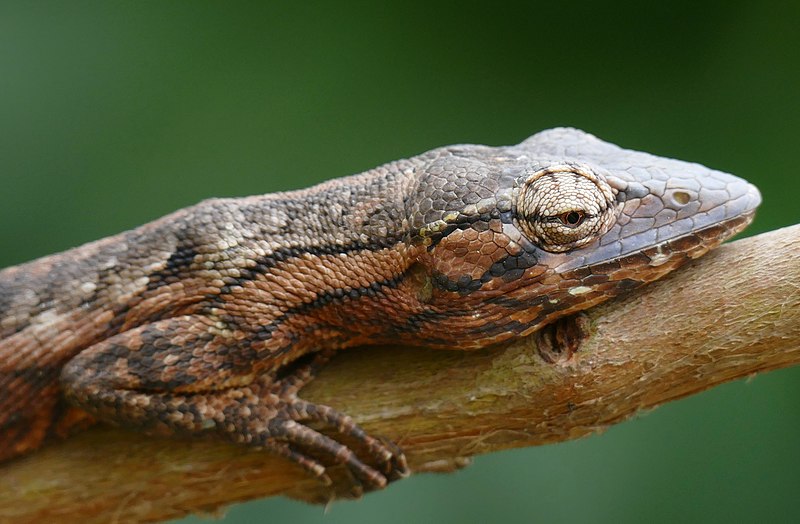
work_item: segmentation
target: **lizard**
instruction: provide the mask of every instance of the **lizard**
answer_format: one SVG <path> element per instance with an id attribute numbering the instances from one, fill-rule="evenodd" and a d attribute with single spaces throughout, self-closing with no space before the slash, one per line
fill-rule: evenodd
<path id="1" fill-rule="evenodd" d="M 369 435 L 350 417 L 330 407 L 306 402 L 298 393 L 335 352 L 352 346 L 390 342 L 441 349 L 471 350 L 503 344 L 659 278 L 713 248 L 749 225 L 760 202 L 759 190 L 741 178 L 697 164 L 625 149 L 573 128 L 545 129 L 514 146 L 454 145 L 301 190 L 240 198 L 210 199 L 124 233 L 0 271 L 0 461 L 15 459 L 40 447 L 44 441 L 99 421 L 151 433 L 213 435 L 283 456 L 329 484 L 328 465 L 342 463 L 355 485 L 371 491 L 409 473 L 405 456 L 394 443 Z"/>

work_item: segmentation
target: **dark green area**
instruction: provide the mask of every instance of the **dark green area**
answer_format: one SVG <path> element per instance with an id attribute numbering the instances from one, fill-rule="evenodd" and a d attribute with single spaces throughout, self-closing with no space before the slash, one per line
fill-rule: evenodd
<path id="1" fill-rule="evenodd" d="M 800 127 L 800 5 L 747 2 L 547 2 L 434 4 L 429 2 L 265 2 L 243 3 L 177 2 L 5 2 L 0 5 L 0 266 L 11 265 L 123 230 L 210 196 L 245 195 L 299 187 L 455 142 L 516 143 L 538 130 L 557 125 L 575 125 L 624 146 L 700 162 L 741 175 L 761 187 L 765 201 L 750 234 L 800 222 L 797 132 Z M 279 498 L 232 507 L 226 522 L 669 522 L 796 521 L 800 483 L 800 368 L 716 388 L 585 440 L 480 457 L 472 467 L 455 475 L 414 477 L 356 503 L 339 503 L 328 511 Z"/>

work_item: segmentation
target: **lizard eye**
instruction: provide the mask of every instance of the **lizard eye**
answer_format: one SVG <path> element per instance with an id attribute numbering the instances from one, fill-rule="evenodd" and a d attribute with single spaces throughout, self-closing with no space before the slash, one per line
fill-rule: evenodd
<path id="1" fill-rule="evenodd" d="M 560 221 L 564 226 L 569 227 L 577 227 L 581 225 L 586 217 L 586 214 L 581 210 L 572 210 L 562 214 L 558 217 Z"/>
<path id="2" fill-rule="evenodd" d="M 546 251 L 557 252 L 564 252 L 587 244 L 608 230 L 614 220 L 616 209 L 614 205 L 615 195 L 605 180 L 591 171 L 573 166 L 555 166 L 536 172 L 525 181 L 517 197 L 517 211 L 518 223 L 523 232 L 534 242 Z"/>

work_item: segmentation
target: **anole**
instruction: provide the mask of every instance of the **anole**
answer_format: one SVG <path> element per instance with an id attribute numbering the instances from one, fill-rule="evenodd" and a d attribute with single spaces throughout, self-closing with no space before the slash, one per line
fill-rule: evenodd
<path id="1" fill-rule="evenodd" d="M 125 233 L 0 271 L 0 461 L 36 450 L 50 435 L 62 435 L 96 420 L 159 433 L 216 434 L 243 445 L 259 447 L 288 458 L 326 482 L 326 464 L 344 463 L 356 484 L 370 491 L 408 473 L 405 458 L 397 446 L 366 434 L 349 416 L 297 396 L 334 351 L 357 345 L 390 342 L 435 348 L 469 350 L 500 344 L 661 277 L 720 244 L 750 224 L 761 198 L 756 188 L 740 178 L 695 164 L 623 149 L 575 129 L 559 128 L 541 132 L 514 146 L 461 145 L 445 147 L 303 190 L 236 199 L 211 199 Z M 327 426 L 327 435 L 311 427 Z"/>

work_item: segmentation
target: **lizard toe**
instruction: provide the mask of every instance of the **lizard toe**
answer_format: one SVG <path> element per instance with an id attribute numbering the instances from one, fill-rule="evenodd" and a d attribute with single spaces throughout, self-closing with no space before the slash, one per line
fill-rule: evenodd
<path id="1" fill-rule="evenodd" d="M 405 456 L 397 445 L 389 440 L 375 437 L 370 435 L 349 416 L 339 412 L 328 406 L 314 404 L 297 398 L 289 407 L 290 413 L 294 420 L 301 422 L 319 423 L 336 430 L 340 435 L 357 443 L 359 447 L 364 449 L 370 462 L 376 465 L 378 469 L 384 473 L 389 480 L 394 480 L 408 476 L 409 472 Z"/>
<path id="2" fill-rule="evenodd" d="M 385 488 L 388 483 L 387 477 L 371 466 L 363 462 L 352 449 L 337 441 L 309 427 L 290 419 L 277 419 L 270 422 L 270 438 L 287 444 L 292 449 L 302 449 L 303 453 L 296 452 L 297 456 L 284 455 L 296 462 L 298 457 L 308 461 L 314 461 L 311 457 L 315 457 L 345 466 L 352 477 L 355 490 L 371 491 Z"/>

